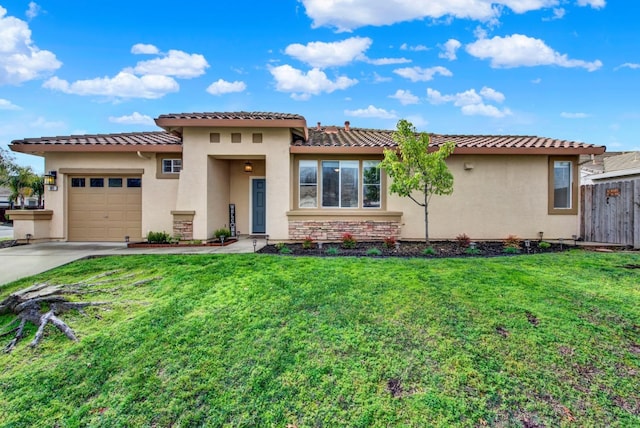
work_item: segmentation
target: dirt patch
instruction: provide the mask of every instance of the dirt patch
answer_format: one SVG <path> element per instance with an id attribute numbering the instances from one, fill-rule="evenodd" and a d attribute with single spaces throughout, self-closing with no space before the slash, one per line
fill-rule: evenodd
<path id="1" fill-rule="evenodd" d="M 534 326 L 537 326 L 539 323 L 539 321 L 536 316 L 532 314 L 533 313 L 527 311 L 526 314 L 527 319 L 530 324 Z"/>
<path id="2" fill-rule="evenodd" d="M 503 337 L 506 338 L 509 336 L 509 332 L 508 331 L 505 327 L 501 326 L 499 326 L 495 328 L 496 332 L 497 333 Z"/>
<path id="3" fill-rule="evenodd" d="M 403 392 L 402 384 L 400 380 L 398 379 L 392 378 L 394 379 L 390 379 L 387 383 L 387 388 L 390 393 L 394 398 L 398 398 L 402 396 Z"/>
<path id="4" fill-rule="evenodd" d="M 477 242 L 474 249 L 463 246 L 454 241 L 432 241 L 429 247 L 424 242 L 406 241 L 399 241 L 399 245 L 388 247 L 382 242 L 358 242 L 354 248 L 344 248 L 340 242 L 326 243 L 319 244 L 315 242 L 310 248 L 306 248 L 300 243 L 271 244 L 262 248 L 258 253 L 269 254 L 277 254 L 301 256 L 324 256 L 391 257 L 449 258 L 454 257 L 491 257 L 515 255 L 523 255 L 547 253 L 564 251 L 574 247 L 567 245 L 551 244 L 550 248 L 538 248 L 537 241 L 532 241 L 529 248 L 523 246 L 517 253 L 505 253 L 503 241 L 489 241 Z"/>

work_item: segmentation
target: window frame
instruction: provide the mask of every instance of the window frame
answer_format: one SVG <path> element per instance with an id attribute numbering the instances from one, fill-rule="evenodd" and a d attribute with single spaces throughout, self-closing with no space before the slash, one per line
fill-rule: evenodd
<path id="1" fill-rule="evenodd" d="M 381 160 L 362 160 L 361 163 L 361 205 L 362 209 L 380 209 L 382 205 L 382 172 L 379 167 Z M 377 205 L 373 206 L 365 206 L 365 196 L 366 192 L 364 188 L 368 186 L 377 186 L 378 190 L 378 198 Z M 377 183 L 365 183 L 365 168 L 372 168 L 378 171 L 377 178 Z M 375 166 L 365 166 L 366 163 L 375 163 Z"/>
<path id="2" fill-rule="evenodd" d="M 579 187 L 578 166 L 577 157 L 573 156 L 549 156 L 548 163 L 548 215 L 578 215 L 578 199 Z M 555 207 L 555 170 L 557 162 L 569 162 L 571 166 L 569 187 L 571 194 L 569 199 L 571 206 L 567 208 L 561 208 Z"/>
<path id="3" fill-rule="evenodd" d="M 298 160 L 298 174 L 297 172 L 298 180 L 297 178 L 298 185 L 298 207 L 303 209 L 307 209 L 309 208 L 314 209 L 318 209 L 318 196 L 320 187 L 318 181 L 318 160 Z M 301 202 L 301 198 L 302 192 L 301 190 L 303 186 L 312 187 L 310 186 L 315 186 L 315 203 L 311 206 L 303 206 Z M 312 163 L 315 170 L 315 183 L 303 183 L 301 173 L 303 167 L 303 163 L 307 164 L 306 168 L 310 168 Z"/>
<path id="4" fill-rule="evenodd" d="M 323 209 L 361 209 L 361 192 L 360 188 L 361 164 L 361 160 L 351 160 L 346 159 L 338 160 L 324 159 L 320 161 L 321 187 L 321 191 L 319 195 L 321 202 L 320 207 Z M 338 206 L 330 206 L 324 205 L 325 201 L 324 195 L 325 187 L 324 168 L 324 163 L 333 163 L 338 162 L 338 193 L 337 198 Z M 356 200 L 356 206 L 343 206 L 343 170 L 348 168 L 342 165 L 347 163 L 356 164 L 355 184 Z M 348 169 L 354 169 L 352 166 Z"/>
<path id="5" fill-rule="evenodd" d="M 169 153 L 167 154 L 157 154 L 156 177 L 158 179 L 178 179 L 182 170 L 184 169 L 183 157 L 179 154 Z M 171 161 L 172 169 L 173 170 L 175 161 L 180 161 L 180 171 L 170 172 L 165 172 L 164 165 L 165 161 Z"/>

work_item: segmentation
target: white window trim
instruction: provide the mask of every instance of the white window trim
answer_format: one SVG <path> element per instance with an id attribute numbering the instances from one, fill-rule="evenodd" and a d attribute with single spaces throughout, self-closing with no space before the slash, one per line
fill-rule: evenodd
<path id="1" fill-rule="evenodd" d="M 165 158 L 163 159 L 162 160 L 162 173 L 165 174 L 178 174 L 181 172 L 182 168 L 182 159 L 178 158 Z M 165 167 L 165 162 L 168 162 L 167 161 L 171 162 L 170 165 L 170 170 L 166 170 Z"/>

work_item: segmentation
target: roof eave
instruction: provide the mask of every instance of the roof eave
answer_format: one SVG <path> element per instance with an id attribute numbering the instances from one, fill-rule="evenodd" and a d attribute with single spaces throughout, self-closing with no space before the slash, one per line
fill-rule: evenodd
<path id="1" fill-rule="evenodd" d="M 17 152 L 42 156 L 43 153 L 54 152 L 137 152 L 178 153 L 182 152 L 182 145 L 97 145 L 59 144 L 10 144 L 9 147 L 12 151 Z"/>
<path id="2" fill-rule="evenodd" d="M 453 153 L 455 155 L 463 155 L 467 154 L 480 155 L 569 155 L 592 154 L 601 154 L 605 152 L 605 147 L 599 146 L 592 147 L 554 148 L 550 147 L 530 148 L 484 148 L 456 147 Z M 290 146 L 290 153 L 295 154 L 350 154 L 354 153 L 361 154 L 376 154 L 383 153 L 385 149 L 392 149 L 393 147 L 382 146 L 370 147 L 336 146 Z"/>
<path id="3" fill-rule="evenodd" d="M 153 120 L 160 127 L 168 131 L 173 128 L 192 127 L 226 127 L 249 128 L 307 128 L 306 119 L 226 119 L 204 118 L 174 118 L 160 117 Z"/>

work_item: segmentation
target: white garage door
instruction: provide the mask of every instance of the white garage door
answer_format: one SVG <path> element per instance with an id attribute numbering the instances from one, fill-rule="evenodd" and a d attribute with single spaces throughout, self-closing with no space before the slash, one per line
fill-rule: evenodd
<path id="1" fill-rule="evenodd" d="M 141 210 L 142 206 L 141 197 L 141 176 L 70 176 L 69 180 L 68 219 L 68 240 L 73 241 L 124 241 L 127 235 L 131 241 L 141 241 Z"/>

